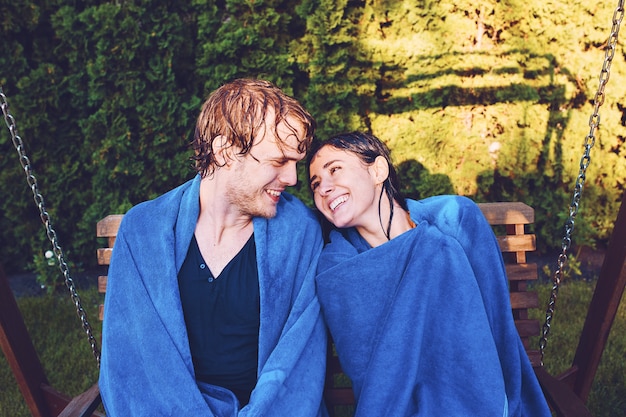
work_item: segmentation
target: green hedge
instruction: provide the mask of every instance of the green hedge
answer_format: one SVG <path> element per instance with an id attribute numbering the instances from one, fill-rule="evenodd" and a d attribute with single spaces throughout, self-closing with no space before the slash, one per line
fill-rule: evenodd
<path id="1" fill-rule="evenodd" d="M 481 201 L 521 200 L 536 208 L 536 230 L 541 251 L 559 246 L 582 151 L 613 14 L 612 4 L 528 1 L 374 1 L 354 0 L 92 1 L 14 2 L 3 6 L 0 51 L 0 79 L 63 248 L 79 268 L 94 265 L 96 242 L 95 222 L 109 213 L 122 213 L 139 202 L 156 196 L 193 176 L 188 145 L 199 106 L 210 91 L 230 79 L 243 76 L 268 78 L 302 101 L 318 120 L 320 137 L 351 129 L 371 130 L 391 146 L 408 195 L 418 198 L 440 193 L 459 193 Z M 607 239 L 626 180 L 626 105 L 624 48 L 618 45 L 588 176 L 574 243 L 592 245 Z M 49 246 L 9 134 L 0 137 L 0 235 L 4 246 L 0 260 L 9 272 L 24 269 Z M 293 192 L 310 204 L 309 194 L 304 185 Z M 308 183 L 301 169 L 301 184 Z"/>

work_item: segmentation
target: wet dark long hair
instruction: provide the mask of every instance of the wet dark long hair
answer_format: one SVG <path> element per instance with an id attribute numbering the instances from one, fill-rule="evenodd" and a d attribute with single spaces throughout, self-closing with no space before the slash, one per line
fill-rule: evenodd
<path id="1" fill-rule="evenodd" d="M 408 211 L 406 200 L 400 190 L 400 186 L 396 170 L 392 162 L 390 151 L 386 145 L 378 138 L 370 133 L 356 132 L 343 133 L 333 136 L 326 140 L 314 139 L 307 156 L 307 174 L 310 179 L 310 164 L 319 151 L 323 148 L 328 146 L 355 154 L 365 165 L 372 165 L 378 156 L 384 157 L 388 165 L 389 173 L 388 178 L 383 182 L 381 194 L 379 200 L 379 219 L 382 225 L 380 206 L 383 194 L 386 195 L 389 201 L 391 210 L 386 231 L 383 226 L 383 230 L 388 239 L 393 215 L 394 201 L 398 203 L 404 210 Z"/>

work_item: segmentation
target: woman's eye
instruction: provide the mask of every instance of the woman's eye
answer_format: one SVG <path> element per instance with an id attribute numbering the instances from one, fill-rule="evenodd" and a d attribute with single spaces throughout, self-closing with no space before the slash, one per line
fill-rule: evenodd
<path id="1" fill-rule="evenodd" d="M 311 183 L 310 186 L 311 190 L 314 191 L 319 187 L 319 182 L 313 182 L 315 183 Z"/>
<path id="2" fill-rule="evenodd" d="M 337 166 L 334 166 L 329 169 L 329 171 L 332 175 L 333 174 L 338 170 L 341 168 Z"/>

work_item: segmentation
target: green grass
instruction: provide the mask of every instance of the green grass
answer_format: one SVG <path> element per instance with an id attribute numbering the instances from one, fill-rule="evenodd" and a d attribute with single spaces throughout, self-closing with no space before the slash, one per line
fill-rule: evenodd
<path id="1" fill-rule="evenodd" d="M 569 280 L 562 285 L 559 291 L 556 306 L 556 310 L 552 323 L 552 327 L 545 353 L 544 364 L 547 370 L 553 375 L 557 375 L 569 368 L 577 346 L 579 336 L 583 326 L 589 304 L 596 281 Z M 605 417 L 626 416 L 626 362 L 623 357 L 626 352 L 626 303 L 623 299 L 613 324 L 591 391 L 587 404 L 594 417 Z M 541 305 L 547 304 L 552 284 L 542 283 L 534 286 L 538 291 Z M 543 325 L 545 318 L 545 313 L 537 311 L 533 315 L 540 319 Z"/>
<path id="2" fill-rule="evenodd" d="M 91 386 L 97 379 L 96 364 L 69 297 L 63 293 L 51 296 L 19 298 L 18 302 L 36 349 L 52 386 L 70 395 L 76 395 Z M 571 280 L 565 282 L 560 289 L 556 311 L 552 324 L 552 329 L 545 355 L 545 367 L 553 374 L 558 374 L 570 366 L 595 283 L 595 281 Z M 595 417 L 626 416 L 626 362 L 623 358 L 626 351 L 626 303 L 622 303 L 615 320 L 588 402 L 589 408 Z M 4 356 L 0 356 L 0 417 L 18 417 L 30 415 Z M 94 288 L 80 293 L 84 306 L 90 316 L 91 323 L 99 339 L 101 324 L 97 319 L 97 307 L 100 297 Z M 545 282 L 534 285 L 538 291 L 542 305 L 547 302 L 551 285 Z M 543 322 L 543 312 L 538 311 L 534 314 Z"/>
<path id="3" fill-rule="evenodd" d="M 98 371 L 96 362 L 70 297 L 64 291 L 53 295 L 18 298 L 18 304 L 32 340 L 51 386 L 61 392 L 74 396 L 84 391 L 97 381 Z M 31 415 L 28 409 L 5 357 L 0 350 L 0 417 L 25 417 Z M 100 296 L 95 288 L 80 292 L 81 301 L 90 321 L 95 336 L 100 344 L 102 327 L 97 315 Z"/>

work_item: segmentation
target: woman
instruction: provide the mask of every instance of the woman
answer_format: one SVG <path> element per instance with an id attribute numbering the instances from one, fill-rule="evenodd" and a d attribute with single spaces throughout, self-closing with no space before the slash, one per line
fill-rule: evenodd
<path id="1" fill-rule="evenodd" d="M 387 147 L 375 136 L 356 132 L 336 136 L 313 147 L 308 159 L 310 184 L 316 207 L 336 229 L 332 230 L 319 262 L 316 280 L 320 302 L 343 368 L 352 381 L 356 400 L 356 416 L 551 416 L 513 322 L 503 261 L 493 233 L 478 207 L 469 199 L 456 196 L 439 196 L 418 201 L 406 200 L 401 196 L 396 174 Z"/>

